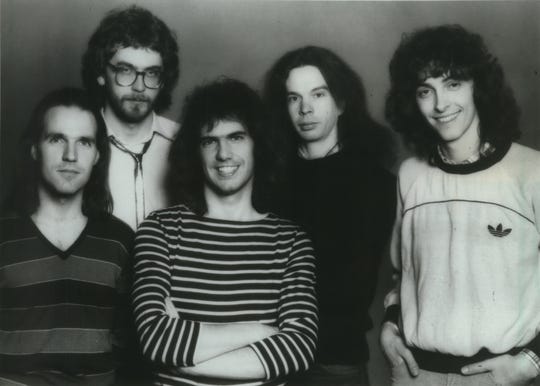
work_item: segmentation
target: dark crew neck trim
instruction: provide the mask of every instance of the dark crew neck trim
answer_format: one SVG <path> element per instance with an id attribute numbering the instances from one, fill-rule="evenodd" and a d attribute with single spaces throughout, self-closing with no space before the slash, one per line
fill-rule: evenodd
<path id="1" fill-rule="evenodd" d="M 431 163 L 447 173 L 458 174 L 469 174 L 485 170 L 502 160 L 509 150 L 513 142 L 510 142 L 501 146 L 497 145 L 495 151 L 487 156 L 481 158 L 476 162 L 464 164 L 448 164 L 443 161 L 436 150 L 430 159 Z"/>

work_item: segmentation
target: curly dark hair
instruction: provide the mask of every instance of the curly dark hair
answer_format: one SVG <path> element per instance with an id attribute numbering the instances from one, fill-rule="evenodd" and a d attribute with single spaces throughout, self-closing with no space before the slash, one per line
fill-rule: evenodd
<path id="1" fill-rule="evenodd" d="M 174 202 L 187 204 L 195 213 L 203 214 L 208 210 L 203 192 L 205 180 L 201 157 L 200 146 L 201 132 L 204 127 L 212 128 L 221 121 L 236 121 L 243 125 L 253 140 L 254 144 L 254 173 L 252 203 L 256 210 L 264 212 L 269 210 L 272 194 L 278 183 L 283 164 L 280 159 L 274 134 L 268 127 L 266 110 L 258 94 L 244 83 L 237 80 L 221 77 L 214 81 L 197 87 L 186 97 L 182 112 L 181 123 L 181 130 L 172 145 L 169 156 L 170 172 L 168 185 Z"/>
<path id="2" fill-rule="evenodd" d="M 276 129 L 286 136 L 283 145 L 292 145 L 289 151 L 295 153 L 300 142 L 292 123 L 288 111 L 286 82 L 291 70 L 305 66 L 313 66 L 318 68 L 327 83 L 330 92 L 338 106 L 342 106 L 343 112 L 339 117 L 337 125 L 339 141 L 343 149 L 351 148 L 373 158 L 381 159 L 384 153 L 383 147 L 388 144 L 389 137 L 385 135 L 385 128 L 372 119 L 367 109 L 366 98 L 363 83 L 358 75 L 347 63 L 331 50 L 316 46 L 306 46 L 288 52 L 278 59 L 267 73 L 265 78 L 263 95 L 266 103 L 269 107 Z"/>
<path id="3" fill-rule="evenodd" d="M 171 95 L 179 76 L 179 68 L 178 45 L 174 34 L 165 23 L 146 9 L 136 6 L 130 6 L 129 8 L 112 10 L 102 21 L 91 37 L 82 61 L 82 77 L 85 88 L 103 105 L 105 100 L 105 90 L 97 82 L 97 78 L 104 74 L 106 65 L 118 49 L 130 47 L 150 49 L 159 53 L 163 61 L 163 81 L 162 86 L 153 108 L 158 112 L 167 109 L 171 103 Z"/>
<path id="4" fill-rule="evenodd" d="M 490 143 L 496 147 L 505 146 L 520 136 L 519 121 L 520 112 L 512 91 L 505 81 L 503 69 L 497 59 L 490 54 L 481 36 L 470 32 L 459 25 L 444 25 L 417 30 L 404 36 L 393 56 L 389 65 L 391 88 L 387 96 L 385 114 L 392 127 L 401 134 L 417 155 L 423 158 L 430 158 L 441 139 L 420 112 L 416 100 L 416 90 L 419 84 L 429 77 L 447 76 L 457 80 L 472 80 L 474 85 L 473 98 L 479 116 L 481 141 Z"/>
<path id="5" fill-rule="evenodd" d="M 58 106 L 77 107 L 92 114 L 97 124 L 96 137 L 96 146 L 100 156 L 83 191 L 82 212 L 89 217 L 99 217 L 112 213 L 112 199 L 107 185 L 108 167 L 110 156 L 110 149 L 105 124 L 99 109 L 91 97 L 86 91 L 76 88 L 62 88 L 46 94 L 34 110 L 27 128 L 20 141 L 20 150 L 18 156 L 16 179 L 11 198 L 15 211 L 23 215 L 31 215 L 36 211 L 39 205 L 38 186 L 40 179 L 40 169 L 39 160 L 35 160 L 31 155 L 33 146 L 38 146 L 45 126 L 45 116 L 50 109 Z"/>

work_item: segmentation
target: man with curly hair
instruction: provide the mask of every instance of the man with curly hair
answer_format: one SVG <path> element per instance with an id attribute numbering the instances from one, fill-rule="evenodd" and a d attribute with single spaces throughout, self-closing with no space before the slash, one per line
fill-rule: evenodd
<path id="1" fill-rule="evenodd" d="M 113 197 L 114 214 L 135 229 L 149 212 L 169 205 L 165 187 L 169 149 L 179 127 L 176 123 L 156 114 L 168 108 L 171 102 L 171 94 L 179 75 L 178 46 L 174 35 L 164 22 L 147 10 L 135 5 L 126 9 L 114 10 L 105 17 L 91 37 L 83 61 L 82 75 L 85 86 L 101 105 L 111 146 L 111 159 L 109 169 L 109 186 Z"/>
<path id="2" fill-rule="evenodd" d="M 441 385 L 445 384 L 476 385 L 484 384 L 523 385 L 532 382 L 540 372 L 540 172 L 540 152 L 513 142 L 519 135 L 518 119 L 519 111 L 500 64 L 488 51 L 481 37 L 453 24 L 419 30 L 403 38 L 390 63 L 391 89 L 387 99 L 386 114 L 393 126 L 413 148 L 415 155 L 400 166 L 397 215 L 391 249 L 392 262 L 396 270 L 397 285 L 385 298 L 386 317 L 381 334 L 382 348 L 392 366 L 392 377 L 394 385 Z"/>
<path id="3" fill-rule="evenodd" d="M 235 80 L 223 79 L 197 88 L 186 100 L 182 116 L 182 130 L 173 144 L 171 162 L 179 190 L 177 198 L 182 204 L 153 212 L 139 227 L 135 247 L 135 274 L 133 294 L 135 322 L 145 356 L 154 363 L 156 380 L 159 384 L 178 385 L 282 385 L 294 373 L 308 369 L 313 360 L 317 337 L 317 309 L 315 295 L 315 263 L 311 244 L 305 233 L 293 223 L 268 212 L 267 194 L 272 192 L 276 147 L 267 128 L 263 105 L 257 94 L 246 85 Z"/>

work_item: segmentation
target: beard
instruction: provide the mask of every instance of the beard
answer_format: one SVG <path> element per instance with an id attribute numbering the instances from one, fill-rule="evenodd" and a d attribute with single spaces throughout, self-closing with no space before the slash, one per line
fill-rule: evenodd
<path id="1" fill-rule="evenodd" d="M 117 117 L 121 120 L 128 123 L 138 123 L 142 121 L 152 113 L 155 100 L 152 99 L 145 95 L 136 95 L 126 95 L 119 98 L 114 96 L 108 95 L 108 100 L 111 107 Z"/>

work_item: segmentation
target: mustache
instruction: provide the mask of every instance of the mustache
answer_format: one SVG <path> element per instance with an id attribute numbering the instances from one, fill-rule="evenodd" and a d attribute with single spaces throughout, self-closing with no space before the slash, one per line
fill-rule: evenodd
<path id="1" fill-rule="evenodd" d="M 135 94 L 133 95 L 129 95 L 122 97 L 122 100 L 125 101 L 131 101 L 144 102 L 148 102 L 152 101 L 148 97 L 144 95 L 139 95 Z"/>

